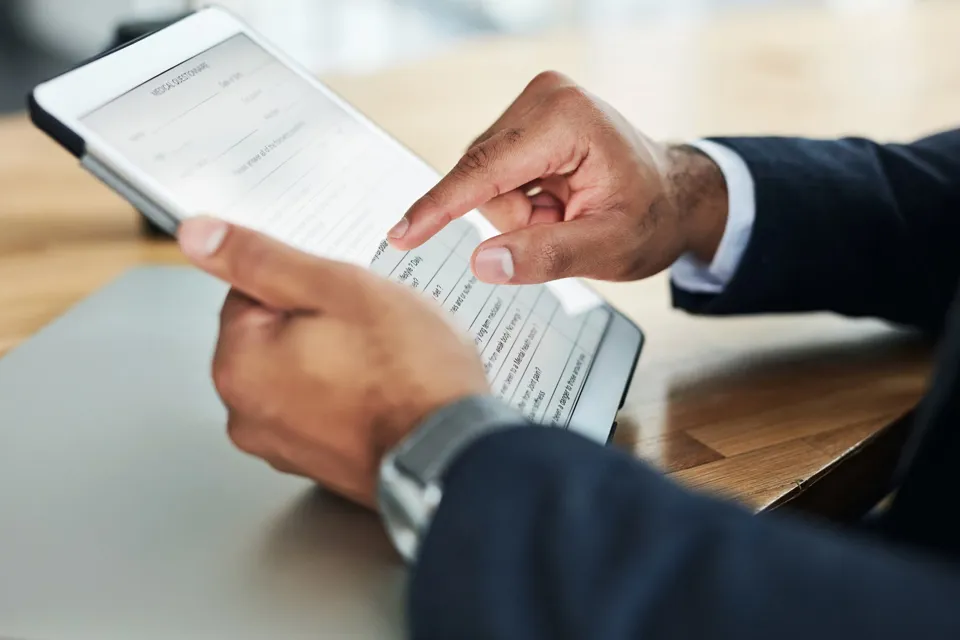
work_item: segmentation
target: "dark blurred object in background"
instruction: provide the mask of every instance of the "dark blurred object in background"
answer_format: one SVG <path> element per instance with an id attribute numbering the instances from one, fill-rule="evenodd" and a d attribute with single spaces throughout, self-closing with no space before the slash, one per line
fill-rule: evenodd
<path id="1" fill-rule="evenodd" d="M 27 37 L 18 24 L 15 3 L 0 0 L 0 114 L 20 112 L 24 109 L 26 97 L 35 85 L 68 69 L 78 62 L 39 44 L 33 39 Z M 109 46 L 110 49 L 120 46 L 159 29 L 183 16 L 172 15 L 168 18 L 127 22 L 119 25 Z M 168 236 L 165 232 L 141 215 L 142 226 L 145 233 L 151 236 Z"/>
<path id="2" fill-rule="evenodd" d="M 21 111 L 25 108 L 25 97 L 36 84 L 70 67 L 71 61 L 55 53 L 44 50 L 24 36 L 15 19 L 16 3 L 5 0 L 0 0 L 0 114 Z"/>
<path id="3" fill-rule="evenodd" d="M 188 12 L 183 14 L 175 15 L 162 19 L 145 20 L 133 21 L 122 23 L 117 27 L 115 35 L 109 49 L 114 49 L 160 29 L 188 15 Z"/>
<path id="4" fill-rule="evenodd" d="M 0 114 L 18 112 L 24 110 L 25 98 L 35 85 L 60 73 L 75 65 L 79 61 L 51 51 L 24 35 L 24 31 L 18 26 L 14 3 L 0 0 Z M 173 15 L 166 19 L 134 21 L 120 24 L 116 29 L 109 49 L 115 48 L 157 30 L 178 19 L 182 15 Z M 141 215 L 142 228 L 147 235 L 160 237 L 169 235 Z"/>

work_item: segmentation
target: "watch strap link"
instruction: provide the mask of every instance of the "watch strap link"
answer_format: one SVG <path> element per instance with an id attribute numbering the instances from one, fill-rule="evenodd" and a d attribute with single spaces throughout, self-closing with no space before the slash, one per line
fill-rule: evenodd
<path id="1" fill-rule="evenodd" d="M 477 439 L 493 430 L 530 424 L 520 413 L 492 397 L 474 396 L 462 399 L 435 412 L 398 446 L 394 460 L 398 469 L 407 474 L 424 486 L 440 482 L 455 457 Z"/>

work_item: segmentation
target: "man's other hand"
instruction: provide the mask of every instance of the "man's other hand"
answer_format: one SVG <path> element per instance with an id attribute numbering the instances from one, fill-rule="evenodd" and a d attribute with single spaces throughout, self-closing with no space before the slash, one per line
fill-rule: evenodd
<path id="1" fill-rule="evenodd" d="M 332 490 L 369 507 L 374 507 L 376 479 L 382 456 L 435 409 L 467 396 L 490 392 L 475 349 L 456 334 L 436 309 L 404 288 L 359 267 L 307 255 L 250 230 L 209 218 L 194 218 L 183 223 L 178 236 L 184 253 L 199 267 L 233 286 L 222 309 L 220 334 L 213 365 L 214 383 L 229 412 L 228 433 L 237 448 L 263 459 L 279 470 L 312 478 Z"/>
<path id="2" fill-rule="evenodd" d="M 482 280 L 493 283 L 535 283 L 572 276 L 611 280 L 630 280 L 650 276 L 666 268 L 687 251 L 708 263 L 713 258 L 726 225 L 727 196 L 723 175 L 708 157 L 691 148 L 660 145 L 640 133 L 617 111 L 556 72 L 546 72 L 537 76 L 499 119 L 477 139 L 448 175 L 412 206 L 390 233 L 391 244 L 405 251 L 420 245 L 450 221 L 478 207 L 502 234 L 481 244 L 472 257 L 473 272 Z"/>

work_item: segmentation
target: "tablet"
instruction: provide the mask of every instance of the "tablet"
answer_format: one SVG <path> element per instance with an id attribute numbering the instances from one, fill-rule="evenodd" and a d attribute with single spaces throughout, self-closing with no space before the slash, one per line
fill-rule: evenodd
<path id="1" fill-rule="evenodd" d="M 577 279 L 543 285 L 497 286 L 478 281 L 468 264 L 475 246 L 496 232 L 476 210 L 454 222 L 420 248 L 404 253 L 386 244 L 386 231 L 440 178 L 437 172 L 233 15 L 220 8 L 203 9 L 162 30 L 84 64 L 36 88 L 29 101 L 33 122 L 81 160 L 81 164 L 164 229 L 173 233 L 180 221 L 203 212 L 258 230 L 309 253 L 368 266 L 376 272 L 404 284 L 445 309 L 452 324 L 473 339 L 484 364 L 493 394 L 538 423 L 574 429 L 600 442 L 608 439 L 644 340 L 639 329 Z"/>

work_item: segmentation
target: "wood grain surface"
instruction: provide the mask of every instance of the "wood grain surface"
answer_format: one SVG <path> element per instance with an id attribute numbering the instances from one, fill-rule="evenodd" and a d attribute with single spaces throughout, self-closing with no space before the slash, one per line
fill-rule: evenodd
<path id="1" fill-rule="evenodd" d="M 905 10 L 849 14 L 813 9 L 735 14 L 711 21 L 581 29 L 523 38 L 495 38 L 468 42 L 431 59 L 374 74 L 327 78 L 330 85 L 441 170 L 452 165 L 467 142 L 488 124 L 536 72 L 549 68 L 564 71 L 623 111 L 639 127 L 662 138 L 685 139 L 707 134 L 774 133 L 831 136 L 850 133 L 899 140 L 955 124 L 960 110 L 960 3 L 923 2 Z M 731 497 L 757 510 L 788 504 L 842 518 L 872 501 L 896 453 L 907 422 L 888 428 L 921 397 L 929 370 L 930 348 L 914 337 L 869 320 L 849 320 L 827 315 L 709 319 L 691 317 L 671 308 L 665 275 L 637 283 L 596 285 L 601 292 L 642 326 L 649 339 L 620 419 L 616 442 L 693 487 Z M 144 238 L 136 215 L 127 204 L 82 171 L 76 161 L 32 129 L 23 115 L 0 120 L 0 353 L 15 346 L 87 294 L 135 264 L 182 262 L 172 242 Z"/>

